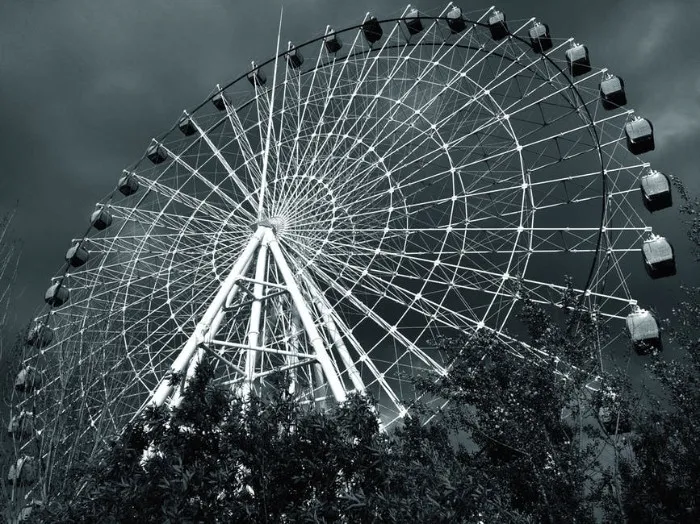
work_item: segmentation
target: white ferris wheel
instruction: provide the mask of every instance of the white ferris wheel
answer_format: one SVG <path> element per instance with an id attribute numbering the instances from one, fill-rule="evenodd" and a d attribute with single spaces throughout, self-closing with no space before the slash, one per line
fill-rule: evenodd
<path id="1" fill-rule="evenodd" d="M 151 142 L 142 158 L 125 170 L 112 193 L 96 206 L 87 231 L 73 240 L 64 265 L 46 292 L 46 304 L 29 335 L 26 357 L 17 376 L 12 430 L 18 458 L 9 475 L 15 484 L 60 486 L 60 467 L 90 455 L 150 405 L 178 406 L 187 379 L 202 359 L 212 360 L 219 381 L 244 395 L 271 387 L 267 377 L 279 369 L 288 371 L 293 390 L 305 403 L 342 402 L 350 392 L 369 392 L 378 400 L 381 419 L 386 428 L 403 416 L 415 394 L 409 377 L 423 371 L 449 373 L 449 363 L 430 342 L 438 333 L 493 331 L 523 358 L 542 358 L 538 349 L 521 344 L 512 322 L 523 294 L 544 305 L 558 308 L 570 274 L 585 306 L 608 321 L 626 320 L 634 342 L 658 340 L 658 325 L 632 298 L 626 276 L 640 267 L 640 252 L 652 277 L 674 274 L 673 249 L 644 223 L 649 212 L 670 205 L 670 180 L 636 156 L 653 149 L 653 127 L 627 109 L 623 79 L 592 65 L 586 46 L 551 35 L 548 26 L 535 20 L 509 21 L 497 10 L 469 15 L 451 4 L 430 17 L 409 6 L 398 18 L 380 20 L 368 14 L 361 24 L 338 31 L 328 27 L 323 36 L 288 48 L 213 93 L 200 105 L 184 113 L 171 130 Z"/>

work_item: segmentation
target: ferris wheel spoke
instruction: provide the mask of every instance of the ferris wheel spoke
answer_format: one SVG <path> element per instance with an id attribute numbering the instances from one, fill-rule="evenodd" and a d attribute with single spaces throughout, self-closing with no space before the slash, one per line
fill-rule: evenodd
<path id="1" fill-rule="evenodd" d="M 284 69 L 284 77 L 279 114 L 279 127 L 275 141 L 275 154 L 270 160 L 276 160 L 274 168 L 274 179 L 277 180 L 282 176 L 286 166 L 290 166 L 294 161 L 294 157 L 288 149 L 282 147 L 283 137 L 295 135 L 298 119 L 294 118 L 294 110 L 299 108 L 293 103 L 298 97 L 294 95 L 299 93 L 295 89 L 296 85 L 295 80 L 299 77 L 288 64 Z M 288 107 L 290 99 L 292 102 L 292 107 Z M 275 202 L 277 198 L 272 198 L 271 201 Z M 275 211 L 270 211 L 273 216 Z M 274 84 L 272 89 L 275 89 Z"/>
<path id="2" fill-rule="evenodd" d="M 260 184 L 262 176 L 261 167 L 258 163 L 257 157 L 251 144 L 247 132 L 242 123 L 236 108 L 232 106 L 227 97 L 222 97 L 227 117 L 233 133 L 234 139 L 238 145 L 240 152 L 244 159 L 243 166 L 247 173 L 249 179 L 256 182 L 256 184 Z"/>
<path id="3" fill-rule="evenodd" d="M 425 249 L 424 253 L 433 252 L 426 247 L 432 242 L 441 241 L 452 235 L 456 253 L 470 253 L 477 252 L 461 246 L 475 246 L 488 253 L 495 252 L 511 252 L 507 249 L 499 250 L 488 246 L 498 245 L 495 241 L 499 241 L 506 245 L 513 245 L 513 240 L 503 235 L 514 235 L 520 230 L 521 232 L 532 233 L 532 237 L 539 242 L 528 248 L 523 247 L 523 252 L 531 251 L 539 253 L 546 252 L 578 252 L 589 243 L 588 250 L 595 250 L 599 228 L 595 227 L 562 227 L 556 228 L 538 227 L 513 226 L 509 227 L 452 227 L 448 228 L 422 227 L 412 227 L 412 236 L 419 236 L 424 239 L 420 244 L 414 242 L 415 247 Z M 648 227 L 617 227 L 605 229 L 606 231 L 631 234 L 630 246 L 636 245 L 642 234 L 647 231 Z M 379 228 L 375 229 L 364 229 L 363 233 L 389 234 L 393 233 L 397 236 L 405 231 L 402 229 Z M 339 243 L 331 240 L 327 241 L 341 251 L 346 247 L 351 247 L 357 245 L 360 250 L 364 249 L 368 254 L 376 251 L 370 247 L 363 248 L 360 244 L 349 244 Z M 333 231 L 339 234 L 352 232 L 352 229 L 337 228 Z M 621 243 L 618 236 L 617 245 Z M 466 233 L 474 234 L 467 237 Z M 558 243 L 555 239 L 562 239 Z"/>
<path id="4" fill-rule="evenodd" d="M 324 262 L 329 259 L 342 268 L 341 272 L 336 271 L 332 274 L 344 273 L 348 279 L 358 282 L 361 287 L 363 278 L 390 278 L 389 282 L 383 281 L 379 284 L 381 296 L 389 294 L 394 290 L 400 290 L 406 300 L 410 301 L 413 295 L 419 296 L 425 293 L 425 286 L 419 290 L 415 288 L 424 282 L 431 286 L 444 281 L 448 283 L 443 285 L 444 289 L 458 287 L 475 291 L 492 287 L 494 282 L 500 282 L 503 278 L 494 278 L 494 275 L 486 272 L 473 272 L 458 264 L 447 264 L 442 262 L 436 265 L 434 260 L 422 260 L 415 256 L 394 255 L 400 257 L 402 262 L 400 266 L 388 265 L 384 268 L 379 264 L 373 264 L 368 272 L 362 268 L 343 265 L 342 260 L 329 255 L 324 258 Z M 399 286 L 398 281 L 406 281 L 404 287 Z M 446 259 L 453 254 L 444 252 Z"/>
<path id="5" fill-rule="evenodd" d="M 378 344 L 382 342 L 388 337 L 393 338 L 409 352 L 418 358 L 427 368 L 439 373 L 444 372 L 444 368 L 422 350 L 395 327 L 391 325 L 383 318 L 356 297 L 354 293 L 329 276 L 319 272 L 325 283 L 335 291 L 343 296 L 356 308 L 370 319 L 385 332 Z M 374 347 L 366 351 L 370 354 Z"/>
<path id="6" fill-rule="evenodd" d="M 222 205 L 227 205 L 233 208 L 238 207 L 238 203 L 233 200 L 232 197 L 218 186 L 213 184 L 210 180 L 202 175 L 199 170 L 194 168 L 179 156 L 174 154 L 163 145 L 164 150 L 173 158 L 175 162 L 186 170 L 190 176 L 195 178 L 203 184 L 214 194 L 221 198 Z M 253 219 L 253 214 L 244 208 L 241 208 L 241 212 L 252 221 Z M 250 196 L 250 194 L 245 192 L 246 197 Z M 248 202 L 247 197 L 243 202 Z"/>
<path id="7" fill-rule="evenodd" d="M 631 293 L 629 287 L 626 282 L 626 275 L 624 274 L 620 265 L 620 260 L 614 250 L 611 250 L 605 257 L 596 269 L 595 275 L 596 281 L 602 283 L 600 286 L 601 294 L 603 290 L 609 295 L 627 297 L 629 305 L 636 305 L 636 301 L 631 298 Z M 616 312 L 621 319 L 625 315 L 626 309 L 619 303 Z M 609 305 L 611 301 L 607 299 L 605 303 L 600 305 Z M 611 280 L 614 285 L 611 287 Z"/>
<path id="8" fill-rule="evenodd" d="M 469 303 L 464 303 L 466 314 L 454 309 L 453 305 L 449 308 L 432 300 L 421 292 L 416 293 L 405 289 L 405 297 L 385 296 L 403 307 L 407 307 L 420 313 L 431 319 L 435 322 L 456 329 L 460 329 L 464 326 L 471 326 L 476 329 L 484 327 L 496 331 L 502 328 L 488 325 L 485 312 L 477 313 Z M 562 285 L 554 288 L 542 285 L 538 287 L 528 288 L 529 297 L 533 302 L 545 305 L 559 304 L 566 288 Z M 510 308 L 517 297 L 515 292 L 505 292 L 500 288 L 495 291 L 485 290 L 483 284 L 471 286 L 456 282 L 451 287 L 464 291 L 476 291 L 493 295 L 495 300 L 498 296 L 503 300 L 505 308 Z M 429 279 L 425 280 L 418 276 L 414 276 L 415 280 L 420 283 L 425 285 L 442 284 L 440 279 Z M 369 276 L 378 280 L 380 287 L 387 285 L 395 286 L 397 284 L 384 282 L 379 275 L 373 273 Z M 602 316 L 621 318 L 617 315 L 602 312 Z M 424 303 L 430 309 L 423 309 L 415 304 Z"/>
<path id="9" fill-rule="evenodd" d="M 311 98 L 314 92 L 314 87 L 317 86 L 317 80 L 322 75 L 321 67 L 323 56 L 321 48 L 319 46 L 319 52 L 316 59 L 316 63 L 310 75 L 309 86 L 304 97 L 302 86 L 302 75 L 298 74 L 294 78 L 296 82 L 287 83 L 296 89 L 296 104 L 292 101 L 288 111 L 292 115 L 296 109 L 296 127 L 293 147 L 289 157 L 294 158 L 294 162 L 289 164 L 285 173 L 287 177 L 291 171 L 298 173 L 297 169 L 301 162 L 300 155 L 300 146 L 299 141 L 301 134 L 303 123 L 316 122 L 318 115 L 311 116 L 308 112 Z"/>
<path id="10" fill-rule="evenodd" d="M 212 242 L 211 234 L 217 233 L 213 231 L 189 232 L 185 232 L 181 230 L 179 233 L 175 232 L 167 233 L 151 233 L 149 241 L 148 248 L 157 252 L 164 254 L 181 248 L 173 248 L 173 244 L 177 244 L 180 241 L 185 243 L 185 249 L 203 248 Z M 85 240 L 86 243 L 96 246 L 95 253 L 124 252 L 135 253 L 140 252 L 145 248 L 142 243 L 143 237 L 137 234 L 127 235 L 93 237 Z M 149 225 L 144 222 L 140 222 L 141 225 Z"/>
<path id="11" fill-rule="evenodd" d="M 43 372 L 42 388 L 30 394 L 15 393 L 15 404 L 33 412 L 43 432 L 36 454 L 50 457 L 59 487 L 61 466 L 93 456 L 110 434 L 117 433 L 155 401 L 175 408 L 199 361 L 209 359 L 217 385 L 262 393 L 275 386 L 270 375 L 283 370 L 290 378 L 289 391 L 302 402 L 322 406 L 353 391 L 375 395 L 383 428 L 398 422 L 418 395 L 408 376 L 421 372 L 449 373 L 453 362 L 430 341 L 440 334 L 493 332 L 515 356 L 538 362 L 550 356 L 508 334 L 524 298 L 553 310 L 571 306 L 569 298 L 605 322 L 623 319 L 638 303 L 631 298 L 629 263 L 635 261 L 651 230 L 639 205 L 639 181 L 651 168 L 628 150 L 626 132 L 633 110 L 605 107 L 598 87 L 608 70 L 599 68 L 574 76 L 562 53 L 574 40 L 558 40 L 544 53 L 533 53 L 526 32 L 532 21 L 511 22 L 514 36 L 494 41 L 486 24 L 491 8 L 453 32 L 444 19 L 451 3 L 436 18 L 421 14 L 422 30 L 410 36 L 404 21 L 380 22 L 382 38 L 371 43 L 359 26 L 337 33 L 345 41 L 334 53 L 323 38 L 291 48 L 295 61 L 280 53 L 265 65 L 273 81 L 248 84 L 245 76 L 225 88 L 239 100 L 209 98 L 149 148 L 148 154 L 127 171 L 140 187 L 121 185 L 101 203 L 105 220 L 72 241 L 76 255 L 52 281 L 70 293 L 61 306 L 45 307 L 36 320 L 36 329 L 47 328 L 53 339 L 30 352 L 24 363 Z M 256 223 L 273 255 L 257 245 L 242 253 Z M 170 387 L 172 371 L 185 374 L 182 384 Z M 36 453 L 24 440 L 15 447 L 23 453 Z"/>
<path id="12" fill-rule="evenodd" d="M 461 170 L 475 165 L 479 163 L 499 158 L 507 154 L 511 154 L 519 148 L 523 150 L 527 150 L 535 146 L 541 145 L 548 142 L 554 142 L 558 144 L 558 141 L 570 135 L 589 129 L 591 124 L 585 124 L 578 126 L 573 126 L 553 137 L 546 137 L 524 144 L 520 144 L 511 149 L 493 154 L 488 157 L 480 159 L 458 166 Z M 621 114 L 616 114 L 592 123 L 597 126 L 603 122 L 620 118 Z M 562 160 L 575 157 L 590 151 L 588 150 L 570 154 L 569 156 L 559 156 Z M 464 139 L 460 138 L 455 141 L 455 146 Z"/>
<path id="13" fill-rule="evenodd" d="M 447 88 L 445 87 L 440 91 L 431 99 L 430 99 L 422 109 L 425 110 L 438 99 L 438 98 Z M 501 123 L 498 118 L 494 118 L 489 121 L 489 125 Z M 453 114 L 449 114 L 446 118 L 441 124 L 445 124 L 448 119 L 453 118 Z M 382 120 L 390 120 L 386 118 Z M 419 111 L 421 110 L 416 110 Z"/>
<path id="14" fill-rule="evenodd" d="M 466 326 L 473 325 L 478 328 L 484 323 L 478 323 L 474 318 L 463 315 L 458 312 L 451 311 L 419 292 L 407 295 L 412 297 L 407 301 L 397 297 L 385 296 L 390 300 L 409 310 L 416 312 L 430 319 L 421 329 L 421 335 L 433 323 L 460 330 Z M 386 322 L 376 315 L 369 315 L 371 309 L 358 298 L 357 293 L 353 293 L 350 289 L 344 288 L 331 276 L 324 274 L 324 278 L 330 286 L 336 290 L 342 296 L 344 300 L 348 300 L 366 316 L 372 319 L 386 329 Z M 416 304 L 423 304 L 431 307 L 427 310 L 422 308 Z M 412 353 L 412 348 L 406 348 L 407 353 Z M 423 289 L 429 284 L 423 280 Z M 467 306 L 471 313 L 474 312 Z"/>
<path id="15" fill-rule="evenodd" d="M 322 298 L 324 304 L 330 313 L 330 316 L 339 328 L 342 335 L 351 346 L 358 356 L 357 362 L 367 369 L 375 382 L 379 384 L 384 394 L 388 397 L 396 411 L 405 415 L 405 408 L 402 402 L 388 383 L 383 372 L 381 373 L 370 357 L 344 320 L 325 298 L 323 294 L 316 284 L 308 275 L 304 274 L 304 282 L 309 286 L 313 288 L 317 295 Z M 356 386 L 356 390 L 359 386 L 364 389 L 366 386 L 360 383 Z M 361 376 L 359 381 L 362 381 Z"/>
<path id="16" fill-rule="evenodd" d="M 156 224 L 160 228 L 176 232 L 180 232 L 184 229 L 194 233 L 211 234 L 215 232 L 219 229 L 221 222 L 215 219 L 202 215 L 197 215 L 193 214 L 189 216 L 179 213 L 171 206 L 170 212 L 165 211 L 166 208 L 160 210 L 141 208 L 134 208 L 112 203 L 109 208 L 113 215 L 113 217 L 127 221 L 133 221 L 145 226 Z"/>
<path id="17" fill-rule="evenodd" d="M 448 269 L 451 275 L 460 275 L 460 278 L 477 278 L 474 284 L 467 284 L 463 289 L 478 289 L 484 293 L 511 298 L 515 296 L 511 293 L 505 293 L 501 291 L 490 291 L 485 288 L 504 281 L 516 279 L 519 285 L 525 285 L 526 291 L 542 297 L 536 301 L 545 304 L 552 304 L 551 292 L 559 299 L 563 293 L 567 290 L 566 286 L 534 280 L 515 275 L 509 275 L 505 279 L 503 273 L 496 272 L 447 261 L 441 261 L 440 265 Z M 381 252 L 381 256 L 393 257 L 414 262 L 424 269 L 409 273 L 402 274 L 404 278 L 419 280 L 425 278 L 426 271 L 435 265 L 434 257 L 427 258 L 433 253 L 424 252 L 424 256 L 386 252 Z M 573 289 L 574 294 L 592 296 L 602 299 L 618 301 L 622 307 L 629 305 L 629 299 L 578 289 Z M 438 279 L 432 283 L 438 283 L 441 279 Z M 455 282 L 456 286 L 460 287 L 459 283 Z M 372 275 L 371 271 L 366 275 Z M 426 279 L 430 283 L 430 278 Z M 620 315 L 611 315 L 617 317 Z"/>
<path id="18" fill-rule="evenodd" d="M 149 340 L 145 339 L 141 341 L 141 344 L 136 347 L 131 349 L 127 356 L 132 355 L 136 350 L 140 350 L 145 344 L 147 347 Z M 143 318 L 138 320 L 136 320 L 130 327 L 133 331 L 139 324 L 144 322 L 148 319 Z M 116 334 L 115 338 L 112 340 L 116 340 L 124 336 L 124 334 L 127 332 L 123 331 Z M 155 358 L 155 354 L 152 353 L 150 362 L 151 366 L 159 364 L 152 360 Z M 167 355 L 159 355 L 159 362 L 162 362 L 167 359 Z M 147 315 L 152 315 L 156 313 L 158 308 L 154 308 Z M 165 335 L 170 341 L 175 336 L 171 333 L 170 335 Z M 121 358 L 117 363 L 117 366 L 121 362 Z M 107 340 L 108 345 L 111 341 Z M 149 386 L 153 387 L 153 383 Z M 162 305 L 158 307 L 163 307 Z M 162 369 L 165 371 L 165 368 Z"/>
<path id="19" fill-rule="evenodd" d="M 320 104 L 320 110 L 315 116 L 313 120 L 314 124 L 313 130 L 301 155 L 301 160 L 302 164 L 307 158 L 309 163 L 314 163 L 317 157 L 319 149 L 322 147 L 316 138 L 326 121 L 327 111 L 335 106 L 332 102 L 341 84 L 341 80 L 348 69 L 351 67 L 350 54 L 342 61 L 339 69 L 336 73 L 337 60 L 334 60 L 321 92 L 325 93 L 325 97 Z M 363 61 L 361 70 L 354 73 L 358 73 L 363 80 L 367 74 L 363 69 L 370 69 L 375 64 L 368 64 Z M 336 123 L 344 117 L 342 112 L 332 119 Z M 352 43 L 352 48 L 356 45 L 359 38 L 359 32 Z M 357 90 L 362 83 L 362 79 L 355 84 Z M 303 184 L 298 190 L 303 191 Z M 307 97 L 307 105 L 309 100 Z M 296 174 L 300 174 L 297 170 Z"/>
<path id="20" fill-rule="evenodd" d="M 425 67 L 421 71 L 420 67 L 412 76 L 405 93 L 395 102 L 394 107 L 398 107 L 406 102 L 410 97 L 415 95 L 413 88 L 425 79 L 441 64 L 442 58 L 449 55 L 449 50 L 439 45 L 428 57 L 418 56 L 414 62 Z M 421 43 L 428 37 L 430 31 L 426 31 L 419 41 L 410 47 L 402 47 L 399 59 L 395 60 L 395 66 L 392 72 L 388 75 L 378 94 L 382 94 L 389 84 L 389 80 L 394 80 L 396 76 L 402 69 L 404 63 L 411 64 L 407 59 L 413 57 L 413 53 L 422 51 Z M 469 26 L 455 41 L 454 45 L 464 45 L 462 40 L 474 41 L 474 26 Z M 350 129 L 360 135 L 372 134 L 373 128 L 367 128 L 363 127 L 358 130 Z M 447 79 L 442 79 L 435 84 L 441 89 Z M 418 113 L 433 102 L 429 102 L 416 109 Z M 465 61 L 465 66 L 471 65 L 474 54 Z M 436 23 L 432 25 L 431 30 L 437 31 L 440 26 Z M 381 125 L 382 120 L 390 120 L 385 118 L 377 120 L 376 125 Z M 478 21 L 482 21 L 487 16 L 486 12 Z M 371 106 L 364 111 L 374 110 Z M 410 49 L 408 53 L 403 53 L 406 49 Z M 389 118 L 395 115 L 388 113 Z M 366 125 L 368 118 L 362 123 Z M 362 122 L 362 118 L 356 120 Z M 416 77 L 419 82 L 414 81 Z M 425 83 L 430 85 L 429 81 Z"/>
<path id="21" fill-rule="evenodd" d="M 486 131 L 490 126 L 502 124 L 501 123 L 500 115 L 495 115 L 484 124 L 478 128 L 472 129 L 470 133 L 462 133 L 457 136 L 461 137 L 457 140 L 462 141 L 470 136 L 470 134 L 475 134 Z M 548 94 L 547 95 L 530 103 L 529 105 L 519 109 L 514 109 L 514 106 L 508 107 L 506 114 L 510 117 L 514 115 L 517 117 L 518 113 L 537 105 L 541 104 L 547 100 L 553 95 Z M 569 105 L 567 114 L 562 115 L 556 119 L 549 122 L 544 121 L 537 126 L 542 127 L 556 122 L 557 120 L 565 117 L 573 111 Z M 488 91 L 490 94 L 490 90 L 484 89 L 481 95 L 482 96 Z M 569 88 L 568 84 L 565 88 L 561 88 L 560 91 L 562 92 Z M 452 115 L 447 115 L 446 120 L 452 119 Z M 458 142 L 456 142 L 448 145 L 456 146 Z M 582 82 L 583 80 L 578 81 Z"/>
<path id="22" fill-rule="evenodd" d="M 400 61 L 396 61 L 393 70 L 390 71 L 379 90 L 372 98 L 372 102 L 368 103 L 363 110 L 354 121 L 360 123 L 367 114 L 376 106 L 376 100 L 379 100 L 384 90 L 394 78 L 399 70 Z M 359 81 L 354 84 L 355 88 L 349 98 L 349 102 L 345 104 L 345 107 L 341 113 L 335 120 L 334 126 L 327 136 L 332 136 L 337 133 L 337 126 L 342 125 L 346 120 L 349 110 L 352 106 L 352 102 L 357 98 L 359 89 L 363 82 Z M 353 126 L 347 130 L 347 134 L 356 133 L 359 131 L 360 136 L 369 132 L 362 127 L 358 130 Z M 437 62 L 434 60 L 429 61 L 430 67 L 418 75 L 419 79 L 429 73 Z M 435 59 L 440 53 L 445 51 L 438 48 L 432 58 Z M 410 87 L 404 97 L 407 98 L 410 94 Z M 368 70 L 367 75 L 372 70 Z M 411 48 L 411 50 L 415 49 L 416 47 Z M 472 30 L 470 29 L 467 34 Z"/>
<path id="23" fill-rule="evenodd" d="M 140 304 L 152 308 L 148 316 L 134 320 L 130 325 L 130 330 L 149 320 L 149 316 L 155 316 L 159 310 L 167 305 L 165 299 L 160 306 L 154 307 L 150 305 L 154 298 L 151 280 L 158 277 L 160 272 L 168 276 L 174 268 L 177 272 L 178 266 L 184 269 L 177 279 L 169 279 L 165 289 L 173 287 L 177 290 L 177 285 L 188 282 L 190 264 L 186 259 L 181 262 L 158 271 L 155 275 L 146 275 L 126 281 L 115 276 L 114 284 L 102 293 L 92 293 L 84 299 L 87 312 L 89 301 L 97 301 L 103 296 L 110 302 L 110 297 L 116 297 L 122 294 L 128 296 L 127 290 L 131 289 L 131 300 L 130 305 L 132 309 L 136 309 Z M 133 294 L 140 282 L 144 284 L 144 295 L 137 298 Z M 181 290 L 174 293 L 171 299 L 176 299 L 181 295 L 187 292 L 187 286 L 183 285 Z M 83 301 L 79 299 L 72 302 L 73 308 L 81 308 Z M 56 309 L 56 315 L 65 310 L 70 315 L 69 308 Z M 205 283 L 206 276 L 201 276 Z M 206 287 L 201 291 L 206 294 Z"/>
<path id="24" fill-rule="evenodd" d="M 206 213 L 210 217 L 218 219 L 225 222 L 226 214 L 222 209 L 207 202 L 194 197 L 190 195 L 186 195 L 177 189 L 168 186 L 161 182 L 155 180 L 139 177 L 139 182 L 151 191 L 159 195 L 177 202 L 195 211 L 201 211 Z"/>
<path id="25" fill-rule="evenodd" d="M 253 195 L 248 187 L 243 182 L 228 161 L 224 156 L 219 148 L 214 144 L 207 131 L 200 126 L 196 120 L 185 112 L 185 116 L 190 119 L 196 130 L 198 135 L 207 146 L 216 159 L 224 168 L 230 178 L 241 193 L 240 198 L 242 202 L 252 202 Z"/>

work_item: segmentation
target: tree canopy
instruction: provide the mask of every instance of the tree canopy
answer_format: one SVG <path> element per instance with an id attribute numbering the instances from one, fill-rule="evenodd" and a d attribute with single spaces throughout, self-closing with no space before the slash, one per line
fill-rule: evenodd
<path id="1" fill-rule="evenodd" d="M 652 395 L 643 409 L 622 375 L 605 375 L 602 382 L 614 385 L 596 391 L 586 387 L 586 373 L 567 364 L 595 352 L 599 327 L 592 316 L 573 311 L 560 329 L 540 308 L 526 301 L 522 318 L 538 346 L 563 358 L 524 359 L 518 356 L 499 338 L 484 331 L 472 338 L 440 339 L 440 347 L 454 358 L 454 366 L 445 377 L 419 376 L 415 385 L 426 397 L 450 400 L 440 411 L 419 403 L 396 429 L 382 433 L 372 399 L 354 394 L 345 403 L 323 410 L 302 404 L 288 392 L 283 374 L 272 378 L 276 385 L 266 397 L 252 396 L 246 404 L 227 389 L 213 385 L 213 369 L 205 362 L 199 366 L 180 407 L 170 414 L 164 409 L 151 409 L 95 460 L 72 471 L 71 489 L 55 496 L 30 518 L 38 522 L 581 522 L 697 522 L 700 464 L 697 455 L 699 412 L 697 358 L 668 362 L 657 358 L 650 367 L 660 384 L 662 395 Z M 680 305 L 679 319 L 688 314 L 697 329 L 696 301 Z M 685 329 L 671 334 L 697 350 L 697 340 Z"/>

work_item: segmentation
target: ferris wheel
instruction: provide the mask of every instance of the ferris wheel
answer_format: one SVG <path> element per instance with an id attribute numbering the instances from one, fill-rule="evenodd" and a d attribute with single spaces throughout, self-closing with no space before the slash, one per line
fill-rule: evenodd
<path id="1" fill-rule="evenodd" d="M 385 428 L 403 417 L 415 395 L 409 378 L 419 372 L 449 373 L 450 362 L 430 343 L 438 334 L 490 330 L 526 359 L 542 358 L 540 350 L 520 343 L 514 317 L 521 297 L 558 309 L 570 274 L 583 305 L 607 321 L 625 320 L 634 342 L 659 340 L 654 316 L 638 307 L 626 283 L 629 273 L 641 267 L 640 254 L 652 278 L 676 273 L 672 247 L 644 223 L 649 213 L 671 205 L 670 180 L 637 156 L 654 149 L 653 126 L 628 109 L 623 79 L 592 65 L 587 46 L 553 36 L 548 26 L 533 19 L 511 22 L 497 9 L 471 15 L 451 4 L 430 17 L 409 6 L 396 18 L 380 20 L 368 14 L 361 24 L 337 31 L 328 26 L 322 36 L 285 50 L 224 86 L 218 86 L 202 104 L 185 113 L 119 176 L 114 192 L 97 205 L 86 232 L 73 239 L 63 267 L 46 291 L 46 304 L 30 333 L 27 354 L 17 378 L 13 421 L 18 460 L 11 473 L 17 485 L 37 482 L 60 488 L 59 468 L 90 455 L 150 405 L 177 406 L 198 362 L 206 358 L 214 364 L 218 382 L 245 396 L 272 387 L 268 378 L 280 369 L 288 373 L 290 390 L 306 403 L 342 402 L 350 392 L 370 392 L 377 400 Z"/>

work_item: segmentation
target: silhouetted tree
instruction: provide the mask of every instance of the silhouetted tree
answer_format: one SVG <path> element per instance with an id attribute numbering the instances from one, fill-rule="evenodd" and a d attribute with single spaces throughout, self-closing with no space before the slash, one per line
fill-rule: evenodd
<path id="1" fill-rule="evenodd" d="M 523 521 L 516 513 L 510 512 L 495 486 L 461 450 L 450 443 L 446 429 L 440 425 L 424 427 L 414 418 L 407 418 L 404 427 L 391 436 L 381 433 L 371 402 L 365 397 L 351 396 L 348 401 L 325 412 L 303 407 L 281 387 L 269 398 L 252 397 L 246 407 L 228 391 L 211 385 L 212 369 L 204 363 L 198 369 L 182 405 L 170 418 L 163 409 L 150 409 L 144 421 L 129 426 L 113 448 L 85 468 L 73 470 L 73 488 L 51 500 L 42 511 L 31 516 L 38 521 L 63 522 L 338 522 L 451 522 L 489 517 Z M 142 464 L 144 449 L 151 457 Z"/>
<path id="2" fill-rule="evenodd" d="M 654 358 L 648 369 L 658 382 L 660 393 L 649 393 L 651 400 L 636 429 L 632 442 L 634 456 L 625 461 L 622 468 L 625 512 L 630 522 L 700 522 L 700 456 L 698 452 L 700 445 L 700 287 L 683 287 L 684 299 L 673 309 L 673 319 L 666 330 L 675 344 L 676 359 L 666 361 L 661 354 Z M 700 200 L 691 198 L 676 178 L 675 184 L 682 201 L 681 212 L 687 217 L 688 237 L 700 253 Z"/>

